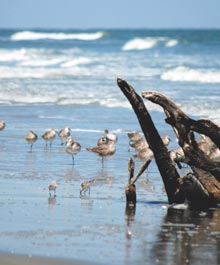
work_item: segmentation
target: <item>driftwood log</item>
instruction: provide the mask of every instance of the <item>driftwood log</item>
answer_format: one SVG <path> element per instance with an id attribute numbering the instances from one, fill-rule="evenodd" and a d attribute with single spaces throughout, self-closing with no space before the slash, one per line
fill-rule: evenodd
<path id="1" fill-rule="evenodd" d="M 184 195 L 180 189 L 180 184 L 178 180 L 180 177 L 177 171 L 170 158 L 169 153 L 167 148 L 164 144 L 156 128 L 155 127 L 150 115 L 148 112 L 142 99 L 136 92 L 132 86 L 128 84 L 124 79 L 118 78 L 117 81 L 119 87 L 124 94 L 127 98 L 132 106 L 134 111 L 136 114 L 145 137 L 152 151 L 159 170 L 162 177 L 165 188 L 168 198 L 169 203 L 180 203 L 184 201 Z"/>
<path id="2" fill-rule="evenodd" d="M 143 92 L 142 97 L 151 101 L 159 105 L 163 108 L 167 118 L 164 120 L 171 125 L 177 137 L 180 146 L 185 154 L 181 161 L 189 165 L 192 172 L 183 177 L 180 177 L 176 168 L 171 159 L 168 151 L 155 127 L 150 115 L 147 110 L 141 97 L 137 94 L 132 86 L 122 79 L 118 77 L 117 83 L 123 93 L 129 101 L 137 117 L 146 139 L 152 151 L 164 184 L 169 203 L 181 203 L 187 200 L 192 208 L 203 208 L 217 205 L 220 201 L 220 155 L 219 151 L 220 145 L 220 127 L 210 120 L 206 119 L 195 120 L 187 116 L 177 105 L 164 95 L 158 92 Z M 207 141 L 196 139 L 194 132 L 202 135 L 208 139 Z"/>

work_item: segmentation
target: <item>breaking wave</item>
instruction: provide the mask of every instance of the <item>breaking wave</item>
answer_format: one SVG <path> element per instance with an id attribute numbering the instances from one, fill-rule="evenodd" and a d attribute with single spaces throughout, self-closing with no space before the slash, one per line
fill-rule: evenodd
<path id="1" fill-rule="evenodd" d="M 135 38 L 125 43 L 122 48 L 123 51 L 136 50 L 141 50 L 150 49 L 158 45 L 158 44 L 162 44 L 167 47 L 173 47 L 177 45 L 178 43 L 178 41 L 174 39 L 170 39 L 162 37 L 154 38 L 146 37 L 148 38 Z"/>
<path id="2" fill-rule="evenodd" d="M 161 80 L 175 81 L 195 82 L 208 83 L 220 83 L 220 71 L 214 70 L 196 69 L 192 69 L 184 66 L 180 66 L 166 72 L 161 75 Z"/>
<path id="3" fill-rule="evenodd" d="M 40 32 L 26 31 L 22 31 L 16 33 L 11 36 L 11 40 L 15 41 L 32 40 L 52 39 L 53 40 L 83 40 L 87 41 L 100 39 L 101 38 L 105 36 L 107 34 L 104 32 L 84 33 L 61 33 L 63 32 L 57 33 L 50 33 Z"/>

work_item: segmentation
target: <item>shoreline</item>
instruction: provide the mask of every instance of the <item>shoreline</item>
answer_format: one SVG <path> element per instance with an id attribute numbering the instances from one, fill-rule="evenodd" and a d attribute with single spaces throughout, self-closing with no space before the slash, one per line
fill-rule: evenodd
<path id="1" fill-rule="evenodd" d="M 80 260 L 55 257 L 34 256 L 32 256 L 21 254 L 13 254 L 4 252 L 0 252 L 0 256 L 1 264 L 8 265 L 37 265 L 41 264 L 46 265 L 61 265 L 59 264 L 66 265 L 92 265 L 99 264 L 96 262 L 82 261 Z"/>

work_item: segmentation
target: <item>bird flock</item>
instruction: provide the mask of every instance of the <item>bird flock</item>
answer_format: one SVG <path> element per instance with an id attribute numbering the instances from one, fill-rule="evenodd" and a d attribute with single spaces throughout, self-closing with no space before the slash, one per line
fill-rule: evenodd
<path id="1" fill-rule="evenodd" d="M 64 128 L 59 131 L 57 129 L 53 128 L 45 131 L 41 137 L 45 142 L 46 148 L 51 148 L 52 144 L 58 134 L 61 142 L 60 144 L 64 147 L 65 152 L 72 156 L 72 164 L 75 165 L 75 157 L 81 150 L 81 144 L 75 140 L 71 133 L 71 129 L 69 126 L 65 126 Z M 118 139 L 117 135 L 110 130 L 106 129 L 101 137 L 97 139 L 97 142 L 95 146 L 86 148 L 86 150 L 95 154 L 101 157 L 102 168 L 104 166 L 104 162 L 106 158 L 115 154 L 116 150 L 116 144 Z M 127 133 L 129 143 L 128 144 L 128 151 L 135 151 L 133 157 L 138 159 L 142 161 L 152 160 L 154 157 L 153 153 L 148 144 L 145 138 L 141 133 L 136 131 L 132 132 Z M 39 138 L 37 134 L 33 130 L 29 130 L 24 138 L 26 142 L 31 146 L 29 152 L 33 152 L 33 145 Z M 93 179 L 91 180 L 86 180 L 81 184 L 80 193 L 81 194 L 87 191 L 90 192 L 90 185 L 96 181 Z M 184 154 L 180 147 L 179 149 L 174 150 L 170 151 L 171 160 L 176 162 L 175 160 L 180 157 L 182 158 Z M 52 182 L 48 184 L 49 196 L 56 196 L 57 183 L 54 179 Z M 162 138 L 164 145 L 168 146 L 171 140 L 170 137 L 167 135 Z M 6 125 L 4 121 L 0 119 L 0 131 L 4 130 Z"/>
<path id="2" fill-rule="evenodd" d="M 53 128 L 46 130 L 41 137 L 45 142 L 45 148 L 51 148 L 52 144 L 58 134 L 62 146 L 65 146 L 64 149 L 67 154 L 71 155 L 72 159 L 72 164 L 75 164 L 75 157 L 81 150 L 81 144 L 75 140 L 71 133 L 71 129 L 69 126 L 65 126 L 64 128 L 59 131 L 57 129 Z M 116 149 L 117 135 L 107 129 L 103 132 L 106 134 L 102 136 L 97 140 L 97 144 L 95 147 L 87 148 L 85 149 L 98 155 L 102 158 L 102 168 L 104 165 L 104 160 L 106 157 L 114 155 Z M 29 152 L 32 153 L 33 151 L 33 146 L 35 142 L 40 138 L 33 130 L 29 130 L 24 138 L 26 142 L 31 146 Z M 90 191 L 90 186 L 95 180 L 85 180 L 81 185 L 80 194 L 87 191 Z M 55 197 L 56 195 L 57 184 L 55 180 L 54 180 L 48 184 L 49 195 Z M 0 131 L 4 130 L 6 125 L 5 121 L 0 120 Z"/>

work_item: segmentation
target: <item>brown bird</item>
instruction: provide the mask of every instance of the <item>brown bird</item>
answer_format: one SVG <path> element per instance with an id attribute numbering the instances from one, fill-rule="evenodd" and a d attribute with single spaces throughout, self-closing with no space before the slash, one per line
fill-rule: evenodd
<path id="1" fill-rule="evenodd" d="M 102 144 L 98 146 L 91 148 L 87 148 L 85 149 L 91 152 L 93 152 L 97 154 L 102 157 L 102 168 L 104 164 L 104 158 L 108 156 L 110 156 L 114 154 L 116 150 L 115 143 L 114 141 L 108 139 L 107 143 Z"/>
<path id="2" fill-rule="evenodd" d="M 104 144 L 107 144 L 108 140 L 109 139 L 105 136 L 103 136 L 99 138 L 97 142 L 97 146 Z"/>
<path id="3" fill-rule="evenodd" d="M 52 145 L 52 141 L 55 139 L 57 131 L 56 129 L 51 129 L 47 131 L 42 135 L 42 137 L 46 142 L 46 148 L 48 143 L 49 141 L 50 143 L 50 148 Z"/>
<path id="4" fill-rule="evenodd" d="M 128 137 L 130 141 L 135 142 L 141 139 L 142 137 L 139 132 L 138 132 L 134 131 L 136 132 L 131 132 L 127 133 Z"/>
<path id="5" fill-rule="evenodd" d="M 2 120 L 0 120 L 0 131 L 4 130 L 4 129 L 6 125 L 4 121 Z"/>
<path id="6" fill-rule="evenodd" d="M 32 152 L 32 148 L 34 143 L 37 141 L 38 137 L 36 133 L 35 133 L 31 130 L 29 131 L 28 132 L 25 137 L 25 141 L 26 140 L 29 145 L 30 143 L 30 152 Z"/>

